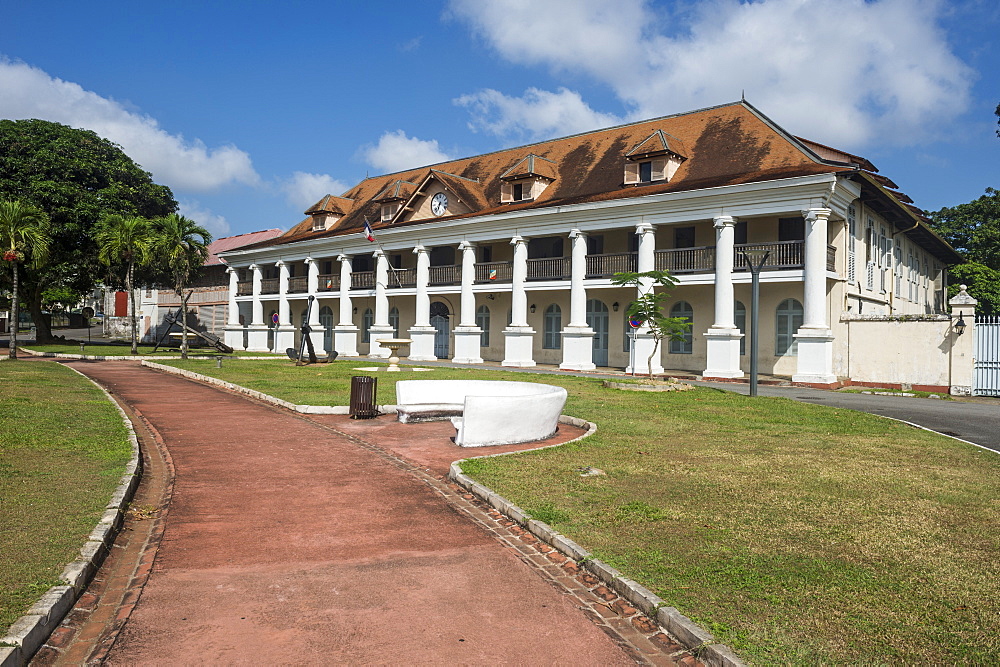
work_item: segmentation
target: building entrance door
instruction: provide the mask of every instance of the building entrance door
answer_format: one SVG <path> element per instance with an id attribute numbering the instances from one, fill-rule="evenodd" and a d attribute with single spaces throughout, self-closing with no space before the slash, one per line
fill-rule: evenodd
<path id="1" fill-rule="evenodd" d="M 597 366 L 608 366 L 609 334 L 609 309 L 602 301 L 595 299 L 587 300 L 587 310 L 586 317 L 588 326 L 596 332 L 593 339 L 593 363 Z"/>
<path id="2" fill-rule="evenodd" d="M 441 302 L 433 302 L 430 308 L 430 323 L 436 330 L 435 334 L 434 353 L 437 358 L 442 359 L 449 359 L 449 311 L 447 306 Z"/>
<path id="3" fill-rule="evenodd" d="M 323 343 L 324 349 L 328 352 L 333 349 L 333 311 L 329 306 L 325 306 L 320 309 L 319 318 L 324 334 Z"/>

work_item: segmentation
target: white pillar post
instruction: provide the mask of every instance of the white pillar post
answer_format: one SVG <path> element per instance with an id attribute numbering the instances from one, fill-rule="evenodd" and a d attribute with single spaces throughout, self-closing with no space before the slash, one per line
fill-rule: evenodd
<path id="1" fill-rule="evenodd" d="M 806 232 L 804 257 L 803 306 L 803 325 L 794 336 L 797 348 L 797 371 L 793 376 L 793 382 L 804 384 L 827 386 L 835 384 L 837 379 L 833 372 L 833 335 L 828 322 L 827 311 L 828 307 L 827 300 L 826 256 L 828 241 L 828 221 L 831 211 L 825 208 L 815 208 L 802 211 L 805 222 Z"/>
<path id="2" fill-rule="evenodd" d="M 258 264 L 253 264 L 249 267 L 252 275 L 252 319 L 248 333 L 248 350 L 255 351 L 268 351 L 268 328 L 264 321 L 264 310 L 261 296 L 262 284 L 262 269 Z"/>
<path id="3" fill-rule="evenodd" d="M 354 325 L 352 300 L 350 295 L 352 266 L 351 257 L 341 253 L 337 258 L 340 263 L 339 319 L 338 323 L 334 330 L 334 348 L 340 356 L 358 356 L 358 327 Z"/>
<path id="4" fill-rule="evenodd" d="M 707 349 L 706 368 L 703 373 L 703 377 L 727 378 L 738 378 L 744 375 L 740 367 L 739 344 L 743 335 L 735 326 L 735 301 L 733 285 L 733 275 L 735 256 L 735 219 L 730 216 L 719 216 L 714 219 L 716 234 L 715 269 L 715 320 L 713 325 L 705 334 Z"/>
<path id="5" fill-rule="evenodd" d="M 626 369 L 627 373 L 644 374 L 649 372 L 648 358 L 653 354 L 656 343 L 649 331 L 649 327 L 644 325 L 637 330 L 633 339 L 634 348 L 631 355 L 632 361 Z M 644 221 L 636 225 L 636 233 L 639 237 L 637 257 L 637 273 L 644 273 L 655 270 L 655 229 L 653 225 Z M 662 359 L 662 349 L 658 349 L 652 361 L 652 373 L 655 375 L 663 372 Z M 654 288 L 654 281 L 650 279 L 642 279 L 637 292 L 639 296 Z"/>
<path id="6" fill-rule="evenodd" d="M 527 300 L 525 286 L 527 274 L 527 238 L 515 235 L 510 242 L 513 247 L 512 282 L 512 315 L 511 324 L 504 330 L 505 344 L 505 356 L 502 362 L 502 366 L 519 367 L 532 367 L 536 365 L 532 354 L 533 350 L 534 332 L 526 321 L 527 309 Z"/>
<path id="7" fill-rule="evenodd" d="M 461 291 L 461 302 L 460 324 L 454 329 L 455 335 L 455 352 L 453 361 L 459 363 L 469 363 L 473 364 L 484 363 L 480 352 L 482 330 L 476 323 L 475 315 L 476 307 L 476 301 L 473 287 L 475 280 L 475 246 L 467 241 L 463 241 L 459 246 L 462 256 Z"/>
<path id="8" fill-rule="evenodd" d="M 314 297 L 311 309 L 306 305 L 309 316 L 307 323 L 310 329 L 310 339 L 317 354 L 329 352 L 324 347 L 324 334 L 319 316 L 320 305 L 318 292 L 319 284 L 319 262 L 311 257 L 307 257 L 304 261 L 307 267 L 307 294 Z"/>
<path id="9" fill-rule="evenodd" d="M 415 361 L 432 361 L 437 359 L 434 353 L 434 342 L 436 331 L 430 324 L 430 300 L 428 291 L 430 258 L 429 249 L 419 243 L 412 251 L 416 256 L 416 280 L 415 317 L 414 326 L 407 330 L 411 341 L 408 359 Z"/>
<path id="10" fill-rule="evenodd" d="M 290 313 L 290 303 L 288 297 L 288 291 L 290 272 L 286 262 L 280 260 L 274 264 L 279 269 L 279 306 L 278 310 L 279 322 L 274 329 L 275 340 L 273 349 L 278 352 L 282 352 L 287 349 L 295 347 L 294 339 L 295 329 L 291 322 Z"/>
<path id="11" fill-rule="evenodd" d="M 971 396 L 973 392 L 975 365 L 975 310 L 978 301 L 967 293 L 967 286 L 962 284 L 958 294 L 948 301 L 951 314 L 946 339 L 951 343 L 950 356 L 950 384 L 949 391 L 950 395 Z M 960 334 L 954 326 L 960 319 L 966 324 L 966 330 Z"/>
<path id="12" fill-rule="evenodd" d="M 593 342 L 594 332 L 588 325 L 586 318 L 586 302 L 587 296 L 584 284 L 586 273 L 587 247 L 587 235 L 579 229 L 574 229 L 568 234 L 571 241 L 571 281 L 569 322 L 561 332 L 561 341 L 563 352 L 563 358 L 560 368 L 566 370 L 576 370 L 580 371 L 593 370 L 596 366 L 593 361 Z"/>
<path id="13" fill-rule="evenodd" d="M 390 350 L 379 345 L 377 341 L 394 337 L 394 331 L 389 322 L 388 316 L 389 306 L 388 297 L 386 291 L 388 280 L 388 259 L 380 248 L 372 254 L 376 261 L 375 276 L 375 305 L 374 322 L 369 331 L 370 344 L 368 357 L 373 358 L 387 358 L 392 355 Z"/>
<path id="14" fill-rule="evenodd" d="M 239 304 L 237 300 L 239 285 L 239 271 L 234 267 L 230 266 L 225 270 L 229 275 L 228 310 L 227 315 L 227 321 L 224 331 L 224 341 L 230 348 L 243 350 L 243 327 L 239 321 Z"/>

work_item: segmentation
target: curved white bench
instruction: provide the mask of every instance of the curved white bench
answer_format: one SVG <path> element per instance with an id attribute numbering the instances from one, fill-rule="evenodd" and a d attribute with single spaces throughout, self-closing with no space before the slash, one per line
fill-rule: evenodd
<path id="1" fill-rule="evenodd" d="M 469 447 L 520 443 L 546 439 L 556 432 L 559 418 L 568 394 L 562 387 L 536 383 L 477 380 L 404 380 L 396 383 L 397 409 L 398 420 L 405 423 L 450 419 L 457 429 L 455 441 L 459 446 Z"/>

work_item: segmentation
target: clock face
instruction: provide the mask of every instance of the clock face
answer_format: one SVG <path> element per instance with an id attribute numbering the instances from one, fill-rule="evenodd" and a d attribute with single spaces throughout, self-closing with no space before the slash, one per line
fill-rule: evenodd
<path id="1" fill-rule="evenodd" d="M 446 193 L 438 193 L 432 198 L 431 205 L 432 213 L 436 216 L 441 216 L 447 211 L 448 203 L 448 199 Z"/>

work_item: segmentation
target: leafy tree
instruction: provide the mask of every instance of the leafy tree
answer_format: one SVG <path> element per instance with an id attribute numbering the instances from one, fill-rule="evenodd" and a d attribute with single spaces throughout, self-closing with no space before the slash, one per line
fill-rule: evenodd
<path id="1" fill-rule="evenodd" d="M 3 252 L 3 260 L 10 264 L 12 276 L 11 312 L 12 316 L 11 333 L 8 353 L 9 359 L 16 359 L 17 337 L 19 322 L 20 285 L 19 280 L 19 263 L 26 261 L 36 267 L 43 265 L 48 255 L 49 241 L 49 220 L 41 210 L 17 201 L 2 201 L 0 205 L 0 248 Z"/>
<path id="2" fill-rule="evenodd" d="M 140 168 L 115 144 L 90 131 L 41 120 L 0 120 L 0 199 L 15 199 L 44 211 L 51 221 L 48 262 L 40 266 L 26 265 L 22 278 L 23 298 L 36 324 L 39 340 L 51 339 L 51 333 L 42 315 L 44 291 L 54 285 L 61 285 L 80 294 L 87 293 L 103 277 L 95 237 L 97 223 L 107 214 L 156 218 L 175 212 L 177 205 L 169 188 L 153 183 L 150 174 Z M 0 272 L 0 282 L 6 282 L 5 272 Z"/>
<path id="3" fill-rule="evenodd" d="M 137 315 L 134 286 L 135 269 L 148 263 L 152 257 L 155 240 L 154 230 L 150 221 L 138 216 L 123 216 L 115 214 L 108 216 L 98 224 L 95 236 L 99 247 L 98 256 L 101 262 L 107 265 L 121 264 L 125 269 L 125 289 L 129 296 L 130 314 L 131 352 L 135 356 L 138 351 L 138 338 Z"/>
<path id="4" fill-rule="evenodd" d="M 966 284 L 970 295 L 980 301 L 977 311 L 985 314 L 1000 313 L 997 282 L 1000 277 L 1000 191 L 987 187 L 986 194 L 971 202 L 929 213 L 932 225 L 936 231 L 970 262 L 950 268 L 951 295 L 957 292 L 957 284 Z"/>
<path id="5" fill-rule="evenodd" d="M 172 287 L 181 299 L 182 322 L 186 322 L 188 296 L 184 295 L 184 290 L 198 274 L 208 258 L 208 246 L 211 241 L 211 234 L 203 227 L 187 218 L 174 213 L 156 221 L 155 255 L 166 267 L 169 274 Z M 181 358 L 187 358 L 188 348 L 187 329 L 182 327 Z"/>
<path id="6" fill-rule="evenodd" d="M 654 341 L 653 349 L 647 360 L 648 375 L 652 379 L 652 361 L 659 349 L 662 340 L 683 340 L 690 325 L 686 318 L 673 318 L 665 316 L 663 312 L 664 302 L 669 295 L 667 290 L 656 291 L 656 287 L 674 287 L 678 281 L 666 271 L 650 271 L 641 273 L 629 272 L 615 273 L 611 283 L 621 286 L 633 286 L 642 292 L 626 309 L 626 317 L 643 322 Z"/>

